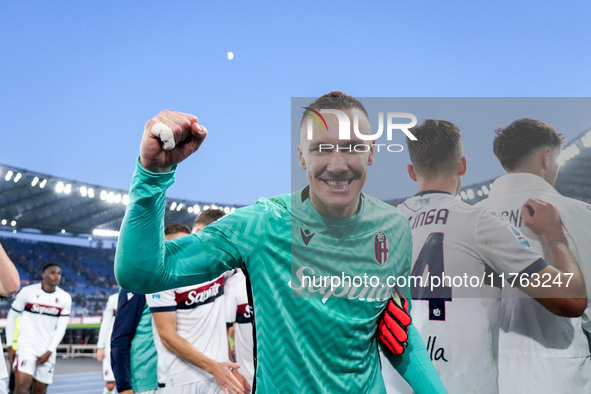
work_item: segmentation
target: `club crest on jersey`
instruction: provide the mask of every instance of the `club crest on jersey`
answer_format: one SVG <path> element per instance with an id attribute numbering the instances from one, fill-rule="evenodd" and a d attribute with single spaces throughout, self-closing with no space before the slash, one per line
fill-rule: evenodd
<path id="1" fill-rule="evenodd" d="M 383 231 L 379 231 L 374 238 L 374 253 L 376 260 L 380 265 L 384 263 L 387 259 L 389 250 L 388 249 L 388 243 L 386 235 Z"/>

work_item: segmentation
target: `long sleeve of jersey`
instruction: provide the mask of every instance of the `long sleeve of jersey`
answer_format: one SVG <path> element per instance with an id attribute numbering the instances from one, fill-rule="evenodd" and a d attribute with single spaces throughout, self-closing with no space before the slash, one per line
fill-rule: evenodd
<path id="1" fill-rule="evenodd" d="M 16 327 L 16 321 L 20 313 L 15 310 L 16 309 L 11 308 L 8 313 L 6 327 L 6 343 L 9 348 L 13 345 L 13 340 L 14 334 Z"/>
<path id="2" fill-rule="evenodd" d="M 142 315 L 145 304 L 145 295 L 136 293 L 121 288 L 118 304 L 118 312 L 115 318 L 111 340 L 111 365 L 117 386 L 119 392 L 132 389 L 131 360 L 131 343 Z"/>
<path id="3" fill-rule="evenodd" d="M 129 200 L 121 229 L 115 260 L 115 273 L 118 283 L 123 287 L 146 294 L 209 281 L 222 273 L 238 266 L 238 259 L 236 250 L 230 250 L 222 256 L 217 254 L 215 259 L 210 259 L 203 246 L 201 234 L 194 234 L 165 242 L 164 237 L 164 220 L 166 197 L 166 190 L 174 181 L 174 171 L 167 173 L 153 173 L 146 170 L 140 165 L 138 160 L 130 189 Z M 138 253 L 138 245 L 142 245 L 141 253 Z"/>
<path id="4" fill-rule="evenodd" d="M 382 347 L 383 353 L 392 365 L 409 384 L 417 394 L 447 393 L 446 389 L 444 388 L 428 354 L 427 350 L 417 329 L 411 324 L 408 331 L 408 346 L 402 355 L 395 355 L 389 351 L 386 347 Z"/>
<path id="5" fill-rule="evenodd" d="M 113 319 L 114 318 L 113 309 L 108 303 L 107 306 L 103 312 L 103 317 L 102 319 L 97 342 L 97 349 L 104 349 L 106 344 L 107 335 Z"/>
<path id="6" fill-rule="evenodd" d="M 12 304 L 8 314 L 7 319 L 6 334 L 7 346 L 12 346 L 13 342 L 14 333 L 16 328 L 16 321 L 18 317 L 23 311 L 25 307 L 25 304 L 22 291 L 19 291 L 16 296 Z"/>
<path id="7" fill-rule="evenodd" d="M 65 334 L 69 320 L 69 314 L 67 315 L 63 315 L 58 318 L 58 322 L 56 328 L 56 330 L 53 336 L 50 344 L 48 350 L 55 354 L 57 347 L 63 338 Z"/>

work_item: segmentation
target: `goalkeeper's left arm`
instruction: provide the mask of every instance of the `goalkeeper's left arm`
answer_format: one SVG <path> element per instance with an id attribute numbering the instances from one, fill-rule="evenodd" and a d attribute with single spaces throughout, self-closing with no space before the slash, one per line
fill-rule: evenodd
<path id="1" fill-rule="evenodd" d="M 416 329 L 412 323 L 408 327 L 408 345 L 403 353 L 397 355 L 393 353 L 379 341 L 383 353 L 391 364 L 409 384 L 417 394 L 428 393 L 447 393 L 435 369 L 422 339 L 417 329 Z"/>
<path id="2" fill-rule="evenodd" d="M 411 322 L 410 315 L 411 305 L 410 287 L 394 288 L 393 297 L 389 300 L 379 325 L 377 335 L 384 355 L 392 365 L 408 383 L 416 394 L 447 393 L 437 373 L 422 339 L 418 331 Z M 409 227 L 406 258 L 407 258 L 406 270 L 400 274 L 409 278 L 412 254 L 412 244 Z M 406 283 L 410 283 L 409 279 Z"/>

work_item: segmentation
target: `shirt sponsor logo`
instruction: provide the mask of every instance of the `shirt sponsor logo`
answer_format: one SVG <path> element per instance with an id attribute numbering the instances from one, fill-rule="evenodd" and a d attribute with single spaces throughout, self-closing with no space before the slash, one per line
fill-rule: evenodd
<path id="1" fill-rule="evenodd" d="M 358 286 L 353 283 L 348 283 L 346 280 L 342 285 L 337 288 L 331 289 L 331 280 L 325 281 L 323 286 L 315 286 L 313 282 L 304 278 L 316 275 L 315 269 L 308 266 L 303 266 L 296 271 L 295 276 L 299 283 L 299 287 L 290 280 L 288 284 L 292 291 L 304 294 L 304 297 L 310 297 L 310 294 L 317 293 L 322 296 L 322 302 L 326 303 L 328 299 L 332 297 L 354 299 L 371 302 L 373 301 L 384 302 L 390 298 L 392 288 L 385 285 L 375 286 Z"/>
<path id="2" fill-rule="evenodd" d="M 152 299 L 159 299 L 161 298 L 160 294 L 153 294 L 152 297 Z"/>
<path id="3" fill-rule="evenodd" d="M 249 304 L 240 304 L 242 305 L 238 305 L 237 309 L 236 322 L 239 323 L 251 323 L 252 321 L 252 317 L 253 313 L 252 308 Z"/>
<path id="4" fill-rule="evenodd" d="M 223 295 L 225 278 L 223 275 L 213 282 L 203 286 L 186 291 L 182 293 L 176 293 L 175 298 L 177 305 L 177 309 L 191 309 L 214 301 L 219 297 Z"/>
<path id="5" fill-rule="evenodd" d="M 383 231 L 379 231 L 374 238 L 374 253 L 376 260 L 380 265 L 384 263 L 387 259 L 389 250 L 388 249 L 388 243 L 386 235 Z"/>
<path id="6" fill-rule="evenodd" d="M 52 316 L 61 316 L 62 308 L 34 303 L 27 303 L 25 307 L 25 311 L 40 314 Z"/>

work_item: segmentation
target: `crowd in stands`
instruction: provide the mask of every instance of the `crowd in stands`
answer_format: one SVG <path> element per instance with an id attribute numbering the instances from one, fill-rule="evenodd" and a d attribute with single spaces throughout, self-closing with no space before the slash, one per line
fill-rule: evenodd
<path id="1" fill-rule="evenodd" d="M 108 296 L 117 291 L 117 285 L 113 273 L 114 249 L 93 248 L 45 242 L 40 242 L 11 238 L 1 238 L 0 240 L 8 256 L 15 264 L 20 275 L 22 286 L 41 281 L 42 265 L 48 261 L 56 261 L 62 266 L 62 276 L 60 287 L 72 295 L 73 304 L 72 313 L 73 317 L 101 315 Z M 10 304 L 0 303 L 0 318 L 5 317 Z"/>

